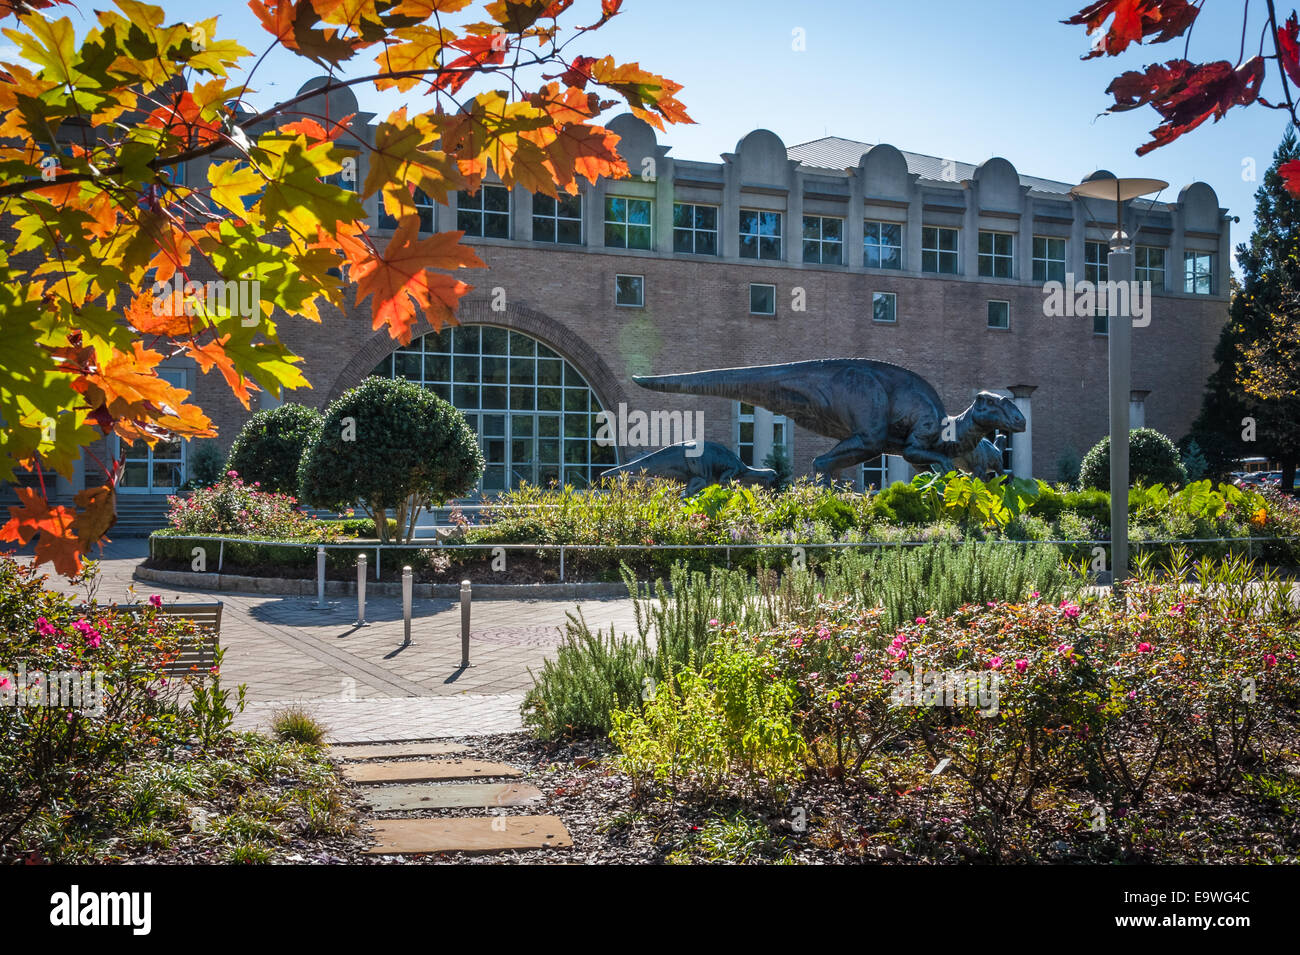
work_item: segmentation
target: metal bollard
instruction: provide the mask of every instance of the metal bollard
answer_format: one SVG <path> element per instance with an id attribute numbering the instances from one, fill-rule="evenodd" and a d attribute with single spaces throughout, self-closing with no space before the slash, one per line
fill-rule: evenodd
<path id="1" fill-rule="evenodd" d="M 404 646 L 411 644 L 411 626 L 413 582 L 412 567 L 404 566 L 402 570 L 402 593 L 404 624 Z"/>
<path id="2" fill-rule="evenodd" d="M 358 554 L 357 571 L 357 589 L 358 609 L 356 626 L 366 626 L 365 612 L 367 566 L 367 557 L 364 552 Z"/>
<path id="3" fill-rule="evenodd" d="M 325 592 L 325 571 L 326 555 L 324 546 L 318 546 L 317 551 L 317 586 L 318 594 L 317 609 L 326 609 Z"/>
<path id="4" fill-rule="evenodd" d="M 472 588 L 470 580 L 462 580 L 460 594 L 461 618 L 461 645 L 462 653 L 461 668 L 470 666 L 470 631 Z"/>

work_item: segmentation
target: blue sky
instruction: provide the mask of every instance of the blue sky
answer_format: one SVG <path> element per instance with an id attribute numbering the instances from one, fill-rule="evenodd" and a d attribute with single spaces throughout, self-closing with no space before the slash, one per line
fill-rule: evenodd
<path id="1" fill-rule="evenodd" d="M 753 128 L 768 127 L 790 145 L 831 134 L 974 163 L 995 155 L 1005 156 L 1023 173 L 1074 182 L 1096 169 L 1168 180 L 1172 185 L 1162 198 L 1175 198 L 1180 187 L 1199 179 L 1212 184 L 1222 204 L 1243 221 L 1234 227 L 1233 246 L 1250 233 L 1257 183 L 1243 179 L 1243 160 L 1254 159 L 1261 177 L 1285 127 L 1285 115 L 1259 106 L 1235 111 L 1217 125 L 1207 125 L 1143 158 L 1133 152 L 1159 120 L 1150 109 L 1099 118 L 1110 101 L 1103 90 L 1120 71 L 1183 55 L 1183 42 L 1133 48 L 1122 57 L 1079 60 L 1088 45 L 1082 29 L 1059 23 L 1084 5 L 1084 0 L 920 0 L 900 3 L 889 0 L 625 0 L 624 12 L 573 49 L 636 61 L 685 85 L 680 96 L 699 125 L 672 128 L 661 138 L 679 158 L 714 160 Z M 1192 36 L 1191 58 L 1237 60 L 1241 31 L 1242 1 L 1207 3 Z M 265 50 L 264 32 L 241 0 L 162 0 L 168 13 L 187 20 L 221 13 L 221 33 L 236 36 L 257 54 Z M 259 107 L 291 94 L 316 70 L 312 64 L 281 53 L 269 59 L 255 80 Z M 402 96 L 361 91 L 362 107 L 384 113 L 402 103 Z M 1263 3 L 1253 4 L 1247 49 L 1258 48 Z M 569 23 L 594 20 L 596 0 L 578 0 Z M 794 30 L 802 29 L 806 49 L 793 50 Z M 106 0 L 83 0 L 82 9 L 106 5 Z"/>

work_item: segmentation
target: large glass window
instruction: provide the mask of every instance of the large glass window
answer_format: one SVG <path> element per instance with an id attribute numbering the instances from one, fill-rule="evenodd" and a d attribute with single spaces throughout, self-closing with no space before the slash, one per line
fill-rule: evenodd
<path id="1" fill-rule="evenodd" d="M 464 325 L 425 335 L 385 358 L 374 371 L 375 375 L 407 378 L 427 387 L 462 411 L 478 434 L 487 466 L 479 489 L 487 495 L 527 483 L 544 487 L 553 482 L 584 488 L 599 478 L 601 471 L 616 464 L 616 448 L 595 443 L 599 428 L 596 415 L 604 409 L 580 373 L 567 361 L 545 345 L 525 334 L 492 326 Z"/>
<path id="2" fill-rule="evenodd" d="M 803 262 L 813 264 L 828 264 L 839 265 L 843 264 L 843 219 L 838 218 L 814 216 L 803 216 Z"/>
<path id="3" fill-rule="evenodd" d="M 635 199 L 611 196 L 605 199 L 604 239 L 606 247 L 645 250 L 652 250 L 652 201 L 647 199 Z"/>
<path id="4" fill-rule="evenodd" d="M 412 197 L 419 220 L 419 233 L 432 233 L 434 229 L 434 202 L 422 189 L 417 188 L 412 191 Z M 381 228 L 390 229 L 396 229 L 398 224 L 397 218 L 389 214 L 386 210 L 381 196 L 379 200 L 379 224 Z"/>
<path id="5" fill-rule="evenodd" d="M 510 238 L 510 191 L 502 186 L 483 184 L 475 195 L 464 191 L 459 192 L 457 202 L 457 229 L 462 231 L 468 236 L 487 237 L 505 239 Z"/>
<path id="6" fill-rule="evenodd" d="M 1013 277 L 1014 247 L 1014 236 L 1010 233 L 982 231 L 978 235 L 978 271 L 980 276 L 986 277 L 1009 278 Z"/>
<path id="7" fill-rule="evenodd" d="M 737 454 L 744 463 L 752 467 L 765 467 L 764 461 L 755 461 L 754 455 L 756 431 L 755 411 L 754 406 L 736 401 L 735 407 L 737 426 Z M 770 436 L 759 435 L 760 438 L 767 437 L 772 448 L 783 447 L 788 461 L 792 459 L 792 425 L 785 416 L 772 415 L 772 431 Z"/>
<path id="8" fill-rule="evenodd" d="M 1064 282 L 1066 273 L 1066 239 L 1057 237 L 1033 236 L 1032 258 L 1033 282 Z"/>
<path id="9" fill-rule="evenodd" d="M 582 221 L 582 194 L 570 195 L 562 193 L 558 199 L 540 193 L 533 195 L 532 234 L 534 241 L 581 245 L 583 240 Z"/>
<path id="10" fill-rule="evenodd" d="M 767 260 L 779 260 L 782 256 L 782 213 L 747 209 L 741 209 L 740 214 L 740 257 Z"/>
<path id="11" fill-rule="evenodd" d="M 864 266 L 868 268 L 902 269 L 902 224 L 870 220 L 864 220 Z"/>
<path id="12" fill-rule="evenodd" d="M 1213 293 L 1213 272 L 1214 254 L 1206 252 L 1186 251 L 1184 255 L 1184 292 L 1195 294 L 1209 295 Z"/>
<path id="13" fill-rule="evenodd" d="M 674 203 L 674 251 L 680 253 L 707 255 L 718 255 L 718 208 L 714 206 L 680 203 Z"/>
<path id="14" fill-rule="evenodd" d="M 922 227 L 922 271 L 943 274 L 957 274 L 959 269 L 959 257 L 958 252 L 959 230 L 953 228 L 931 227 Z"/>
<path id="15" fill-rule="evenodd" d="M 1166 251 L 1162 247 L 1137 246 L 1135 250 L 1135 277 L 1138 282 L 1150 282 L 1153 290 L 1157 292 L 1164 291 L 1166 279 Z"/>
<path id="16" fill-rule="evenodd" d="M 1108 257 L 1109 249 L 1107 243 L 1099 241 L 1086 241 L 1085 246 L 1085 280 L 1096 284 L 1108 282 Z M 1093 330 L 1095 334 L 1108 334 L 1108 308 L 1098 300 L 1093 313 Z"/>

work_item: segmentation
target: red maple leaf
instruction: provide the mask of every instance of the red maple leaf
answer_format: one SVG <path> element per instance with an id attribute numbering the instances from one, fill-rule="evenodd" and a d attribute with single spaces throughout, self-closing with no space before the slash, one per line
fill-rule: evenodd
<path id="1" fill-rule="evenodd" d="M 1185 33 L 1200 12 L 1200 7 L 1185 0 L 1098 0 L 1063 22 L 1069 25 L 1084 25 L 1090 35 L 1098 31 L 1109 20 L 1111 25 L 1099 36 L 1092 49 L 1083 59 L 1106 55 L 1118 55 L 1132 43 L 1141 43 L 1148 40 L 1153 43 L 1165 42 Z"/>
<path id="2" fill-rule="evenodd" d="M 1152 140 L 1139 148 L 1136 154 L 1143 155 L 1178 138 L 1213 117 L 1216 122 L 1232 107 L 1249 105 L 1257 99 L 1264 76 L 1264 60 L 1257 55 L 1236 68 L 1227 61 L 1198 64 L 1179 59 L 1149 66 L 1143 71 L 1129 71 L 1116 78 L 1106 90 L 1117 100 L 1107 112 L 1121 112 L 1147 105 L 1152 106 L 1164 120 L 1152 133 Z"/>

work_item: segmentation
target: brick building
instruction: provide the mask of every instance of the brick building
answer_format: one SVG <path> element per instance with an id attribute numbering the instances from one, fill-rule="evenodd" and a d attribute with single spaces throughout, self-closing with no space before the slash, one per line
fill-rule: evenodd
<path id="1" fill-rule="evenodd" d="M 475 286 L 460 308 L 461 327 L 437 336 L 426 326 L 406 350 L 371 328 L 369 307 L 322 310 L 323 323 L 283 320 L 279 335 L 301 356 L 313 389 L 286 397 L 320 407 L 370 374 L 399 374 L 422 381 L 461 407 L 481 434 L 488 463 L 483 489 L 556 479 L 582 484 L 640 449 L 603 447 L 594 440 L 599 410 L 703 411 L 705 434 L 760 464 L 775 443 L 787 445 L 797 474 L 832 444 L 762 410 L 723 400 L 663 395 L 637 388 L 630 376 L 827 357 L 860 356 L 896 362 L 928 378 L 953 414 L 983 388 L 1014 395 L 1031 426 L 1011 441 L 1006 464 L 1016 472 L 1056 480 L 1058 458 L 1086 451 L 1107 429 L 1107 317 L 1049 317 L 1044 305 L 1047 281 L 1105 280 L 1106 242 L 1115 229 L 1112 206 L 1071 199 L 1068 184 L 1021 175 L 1008 160 L 994 157 L 976 166 L 830 137 L 788 148 L 774 132 L 756 129 L 716 162 L 679 159 L 640 121 L 626 115 L 612 121 L 633 178 L 583 186 L 580 196 L 555 200 L 493 185 L 444 205 L 422 203 L 422 231 L 463 230 L 489 269 L 461 275 Z M 1125 230 L 1136 237 L 1137 278 L 1154 284 L 1150 323 L 1133 331 L 1133 418 L 1178 439 L 1195 418 L 1226 308 L 1230 261 L 1229 219 L 1209 184 L 1185 186 L 1173 202 L 1134 202 Z M 219 378 L 178 359 L 165 372 L 195 394 L 228 445 L 247 415 Z M 129 457 L 121 494 L 161 495 L 184 480 L 186 450 L 178 444 Z M 890 458 L 866 466 L 865 481 L 907 478 L 907 464 Z M 302 109 L 337 116 L 358 111 L 348 90 Z M 189 185 L 206 184 L 206 160 L 183 172 Z M 372 197 L 367 206 L 378 236 L 389 227 Z M 372 117 L 358 112 L 356 129 L 368 128 Z M 351 185 L 365 177 L 364 156 Z"/>

